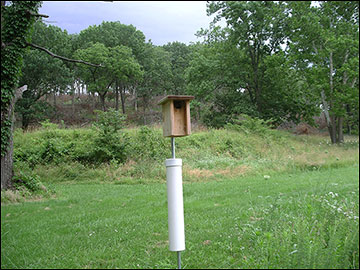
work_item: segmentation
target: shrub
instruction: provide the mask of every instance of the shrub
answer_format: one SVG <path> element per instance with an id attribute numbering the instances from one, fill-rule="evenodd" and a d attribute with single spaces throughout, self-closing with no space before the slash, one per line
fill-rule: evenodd
<path id="1" fill-rule="evenodd" d="M 23 98 L 19 99 L 16 104 L 15 111 L 17 113 L 21 115 L 21 117 L 22 127 L 26 129 L 31 123 L 36 123 L 45 119 L 48 117 L 55 115 L 55 107 L 54 107 L 47 102 L 45 101 L 39 100 L 35 101 L 34 99 L 26 97 L 23 94 Z"/>
<path id="2" fill-rule="evenodd" d="M 115 160 L 120 163 L 124 163 L 127 159 L 127 152 L 129 139 L 127 135 L 123 133 L 116 132 L 114 133 L 107 133 L 109 134 L 98 133 L 93 143 L 92 148 L 89 154 L 89 161 L 93 163 L 97 163 L 110 162 L 111 160 Z"/>
<path id="3" fill-rule="evenodd" d="M 258 135 L 267 135 L 270 133 L 272 133 L 270 128 L 273 121 L 272 119 L 266 120 L 261 119 L 256 117 L 251 117 L 245 114 L 242 114 L 236 118 L 232 119 L 233 124 L 229 123 L 225 126 L 227 127 L 225 128 L 232 129 L 239 131 L 242 131 L 247 134 L 252 133 L 254 133 Z"/>
<path id="4" fill-rule="evenodd" d="M 40 123 L 42 128 L 49 131 L 49 130 L 53 130 L 58 128 L 58 125 L 53 123 L 51 123 L 49 119 L 47 119 L 41 122 Z"/>
<path id="5" fill-rule="evenodd" d="M 119 112 L 113 109 L 109 109 L 109 111 L 105 112 L 97 110 L 98 118 L 94 125 L 96 128 L 97 133 L 92 146 L 92 150 L 89 154 L 89 161 L 92 161 L 94 163 L 99 163 L 108 162 L 112 160 L 115 160 L 121 163 L 125 162 L 127 159 L 127 148 L 129 139 L 127 135 L 120 130 L 124 127 L 126 116 Z"/>
<path id="6" fill-rule="evenodd" d="M 41 189 L 42 184 L 39 179 L 38 176 L 31 174 L 26 173 L 22 171 L 19 171 L 19 173 L 13 177 L 13 184 L 15 189 L 21 189 L 21 187 L 25 187 L 27 189 L 32 192 L 40 191 Z"/>
<path id="7" fill-rule="evenodd" d="M 97 120 L 94 124 L 95 127 L 104 134 L 106 135 L 114 133 L 124 128 L 124 124 L 126 119 L 126 115 L 123 114 L 119 111 L 117 111 L 112 108 L 105 112 L 104 111 L 96 110 L 93 112 L 97 113 Z"/>
<path id="8" fill-rule="evenodd" d="M 65 144 L 64 143 L 61 139 L 55 137 L 44 141 L 41 148 L 40 157 L 41 158 L 43 163 L 45 162 L 46 163 L 51 162 L 58 163 L 62 161 L 65 158 L 68 151 Z"/>
<path id="9" fill-rule="evenodd" d="M 166 143 L 165 139 L 162 135 L 160 130 L 153 129 L 146 126 L 142 126 L 139 131 L 131 139 L 131 144 L 129 144 L 129 158 L 135 160 L 158 160 L 165 159 L 167 152 L 170 149 L 166 147 Z"/>
<path id="10" fill-rule="evenodd" d="M 50 187 L 45 187 L 41 181 L 39 176 L 33 172 L 33 171 L 26 163 L 22 162 L 18 162 L 14 164 L 14 170 L 13 185 L 12 189 L 6 192 L 2 193 L 2 202 L 19 202 L 24 200 L 33 198 L 35 196 L 36 198 L 47 197 L 55 193 L 54 189 Z"/>

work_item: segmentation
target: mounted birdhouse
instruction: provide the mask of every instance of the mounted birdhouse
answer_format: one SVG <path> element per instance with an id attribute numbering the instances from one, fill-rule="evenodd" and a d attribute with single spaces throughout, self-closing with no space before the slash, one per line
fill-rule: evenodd
<path id="1" fill-rule="evenodd" d="M 190 109 L 190 100 L 195 98 L 192 96 L 170 95 L 159 101 L 158 105 L 162 105 L 163 130 L 163 136 L 168 137 L 177 137 L 186 136 L 191 134 Z"/>

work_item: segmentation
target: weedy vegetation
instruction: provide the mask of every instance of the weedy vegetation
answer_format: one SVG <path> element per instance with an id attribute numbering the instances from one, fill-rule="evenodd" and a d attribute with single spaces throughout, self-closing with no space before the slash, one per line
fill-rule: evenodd
<path id="1" fill-rule="evenodd" d="M 332 145 L 326 137 L 318 135 L 297 136 L 286 132 L 266 128 L 258 123 L 228 124 L 225 128 L 196 131 L 190 136 L 176 139 L 176 156 L 183 159 L 183 171 L 186 247 L 182 257 L 182 266 L 188 268 L 359 268 L 359 156 L 358 137 L 349 137 L 344 144 Z M 103 123 L 88 129 L 64 129 L 45 121 L 42 128 L 32 132 L 15 131 L 14 156 L 17 179 L 14 191 L 2 192 L 1 231 L 1 268 L 176 268 L 176 254 L 168 251 L 166 180 L 164 160 L 171 157 L 170 138 L 163 138 L 161 127 L 126 128 L 119 122 L 120 129 L 109 129 L 104 118 Z"/>

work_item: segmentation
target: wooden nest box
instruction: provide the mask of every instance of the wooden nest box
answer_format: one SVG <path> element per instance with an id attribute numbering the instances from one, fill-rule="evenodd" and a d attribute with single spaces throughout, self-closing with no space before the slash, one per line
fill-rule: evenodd
<path id="1" fill-rule="evenodd" d="M 163 130 L 163 136 L 168 137 L 177 137 L 186 136 L 191 134 L 190 109 L 190 100 L 194 99 L 194 96 L 174 95 L 169 95 L 159 101 L 158 105 L 162 105 Z"/>

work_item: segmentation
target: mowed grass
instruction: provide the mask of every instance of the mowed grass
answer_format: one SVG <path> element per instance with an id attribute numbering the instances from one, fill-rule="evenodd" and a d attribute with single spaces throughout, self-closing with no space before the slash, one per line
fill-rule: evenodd
<path id="1" fill-rule="evenodd" d="M 336 268 L 359 268 L 359 165 L 350 165 L 346 167 L 288 173 L 274 173 L 266 177 L 262 175 L 254 175 L 203 182 L 184 182 L 184 196 L 186 249 L 182 254 L 182 267 L 187 268 Z M 113 183 L 55 184 L 56 197 L 48 200 L 1 205 L 1 268 L 131 268 L 176 268 L 176 253 L 168 251 L 167 209 L 166 183 L 130 185 Z"/>

